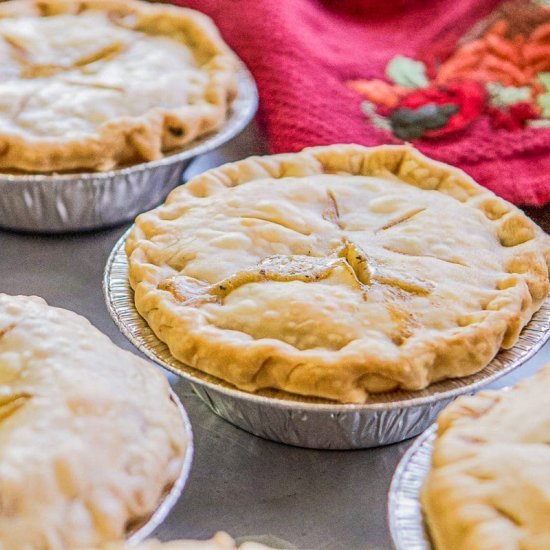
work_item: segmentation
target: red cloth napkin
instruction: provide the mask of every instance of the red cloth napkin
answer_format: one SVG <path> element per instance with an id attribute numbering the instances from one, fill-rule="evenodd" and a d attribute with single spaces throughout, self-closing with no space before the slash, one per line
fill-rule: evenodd
<path id="1" fill-rule="evenodd" d="M 178 4 L 204 11 L 214 19 L 226 40 L 253 72 L 260 90 L 260 120 L 265 127 L 272 152 L 296 151 L 308 146 L 336 143 L 357 143 L 367 145 L 403 142 L 400 137 L 410 141 L 428 156 L 461 167 L 479 182 L 514 203 L 539 206 L 550 201 L 550 129 L 543 127 L 550 110 L 550 93 L 535 75 L 527 76 L 502 63 L 516 55 L 523 56 L 524 44 L 535 30 L 539 41 L 529 50 L 534 70 L 544 73 L 546 68 L 534 46 L 550 44 L 550 32 L 547 37 L 543 27 L 550 14 L 537 14 L 534 2 L 521 12 L 522 24 L 498 22 L 511 16 L 494 12 L 502 7 L 500 0 L 173 0 Z M 461 68 L 469 54 L 464 50 L 455 55 L 456 50 L 481 39 L 485 49 L 472 67 Z M 540 99 L 548 91 L 549 110 L 544 113 L 544 100 Z M 503 54 L 497 50 L 511 45 L 516 49 Z M 523 66 L 526 62 L 518 57 L 512 64 Z M 491 79 L 496 79 L 496 91 L 492 88 Z M 550 61 L 550 48 L 545 57 Z M 415 122 L 420 117 L 420 128 Z"/>

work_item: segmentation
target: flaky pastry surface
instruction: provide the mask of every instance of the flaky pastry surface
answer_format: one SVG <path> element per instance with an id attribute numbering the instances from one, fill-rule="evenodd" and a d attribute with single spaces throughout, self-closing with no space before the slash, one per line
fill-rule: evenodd
<path id="1" fill-rule="evenodd" d="M 211 20 L 196 11 L 162 4 L 152 4 L 136 0 L 11 0 L 0 5 L 0 171 L 18 170 L 32 172 L 105 170 L 133 163 L 154 160 L 221 126 L 227 115 L 228 103 L 236 92 L 236 58 L 223 41 Z"/>
<path id="2" fill-rule="evenodd" d="M 296 394 L 356 403 L 366 402 L 369 392 L 422 389 L 434 381 L 471 374 L 483 368 L 502 347 L 510 347 L 548 293 L 549 238 L 517 208 L 484 189 L 460 170 L 431 160 L 407 146 L 366 147 L 345 145 L 307 149 L 300 153 L 254 158 L 212 169 L 172 192 L 163 206 L 138 217 L 126 245 L 136 307 L 161 340 L 167 343 L 174 358 L 248 391 L 273 388 Z"/>
<path id="3" fill-rule="evenodd" d="M 508 391 L 486 391 L 471 397 L 462 397 L 445 409 L 438 419 L 438 433 L 434 448 L 432 468 L 422 491 L 422 504 L 436 548 L 443 550 L 541 550 L 550 548 L 550 472 L 550 365 L 547 365 L 532 378 L 524 381 Z"/>
<path id="4" fill-rule="evenodd" d="M 138 357 L 120 349 L 82 317 L 66 310 L 50 307 L 41 298 L 0 295 L 0 547 L 4 549 L 49 550 L 66 550 L 98 545 L 107 541 L 123 539 L 133 524 L 149 517 L 179 475 L 188 441 L 180 413 L 170 397 L 169 386 L 160 372 Z"/>

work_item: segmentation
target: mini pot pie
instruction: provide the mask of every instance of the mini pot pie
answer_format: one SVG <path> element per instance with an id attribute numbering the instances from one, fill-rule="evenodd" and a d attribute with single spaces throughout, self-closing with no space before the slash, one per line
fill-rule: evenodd
<path id="1" fill-rule="evenodd" d="M 422 490 L 421 499 L 428 525 L 436 548 L 444 550 L 541 550 L 550 548 L 550 446 L 550 364 L 532 378 L 522 382 L 508 391 L 484 391 L 472 397 L 462 397 L 445 409 L 438 419 L 438 434 L 434 446 L 431 470 Z"/>
<path id="2" fill-rule="evenodd" d="M 180 474 L 188 441 L 180 412 L 170 396 L 169 386 L 161 373 L 140 358 L 118 348 L 84 318 L 66 310 L 50 307 L 41 299 L 33 297 L 0 295 L 0 549 L 59 550 L 97 546 L 107 541 L 124 538 L 133 525 L 149 517 Z"/>
<path id="3" fill-rule="evenodd" d="M 137 309 L 176 359 L 250 392 L 270 388 L 349 403 L 364 403 L 370 392 L 421 389 L 438 380 L 469 375 L 482 369 L 502 347 L 509 348 L 548 294 L 548 263 L 550 259 L 550 239 L 518 209 L 477 184 L 462 171 L 428 159 L 409 146 L 360 147 L 351 144 L 307 149 L 300 153 L 249 159 L 206 172 L 171 193 L 164 205 L 139 217 L 127 240 L 129 272 Z"/>
<path id="4" fill-rule="evenodd" d="M 123 543 L 110 543 L 101 547 L 101 550 L 238 550 L 265 550 L 269 550 L 269 547 L 255 542 L 247 542 L 237 547 L 236 543 L 230 536 L 223 532 L 218 532 L 211 540 L 178 540 L 166 542 L 162 542 L 155 540 L 149 540 L 137 545 L 131 545 Z"/>
<path id="5" fill-rule="evenodd" d="M 18 170 L 31 172 L 105 170 L 127 164 L 158 159 L 164 153 L 178 149 L 196 138 L 221 126 L 226 119 L 228 104 L 236 91 L 236 58 L 223 41 L 211 20 L 196 11 L 165 5 L 153 5 L 136 0 L 11 0 L 0 5 L 0 170 Z"/>

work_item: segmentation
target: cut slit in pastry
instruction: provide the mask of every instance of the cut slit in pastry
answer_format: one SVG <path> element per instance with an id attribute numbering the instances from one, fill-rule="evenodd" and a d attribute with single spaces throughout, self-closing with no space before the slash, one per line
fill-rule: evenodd
<path id="1" fill-rule="evenodd" d="M 253 282 L 272 281 L 285 282 L 289 281 L 316 282 L 329 278 L 336 270 L 344 271 L 348 276 L 351 286 L 362 291 L 366 300 L 368 295 L 368 286 L 373 279 L 412 293 L 430 293 L 430 284 L 414 278 L 374 268 L 356 244 L 346 243 L 334 254 L 325 258 L 295 255 L 291 256 L 272 256 L 262 259 L 257 266 L 234 274 L 212 285 L 207 285 L 193 278 L 179 275 L 160 282 L 158 288 L 172 293 L 175 298 L 188 306 L 212 302 L 223 303 L 223 298 L 239 287 Z"/>
<path id="2" fill-rule="evenodd" d="M 550 239 L 518 209 L 480 186 L 460 170 L 428 159 L 408 146 L 365 147 L 344 145 L 307 149 L 300 153 L 252 158 L 210 170 L 172 192 L 163 206 L 138 217 L 126 243 L 130 277 L 137 309 L 176 359 L 249 392 L 270 388 L 294 394 L 358 403 L 367 401 L 369 392 L 422 389 L 434 381 L 473 374 L 483 368 L 502 347 L 509 348 L 548 294 L 548 261 L 550 257 Z"/>

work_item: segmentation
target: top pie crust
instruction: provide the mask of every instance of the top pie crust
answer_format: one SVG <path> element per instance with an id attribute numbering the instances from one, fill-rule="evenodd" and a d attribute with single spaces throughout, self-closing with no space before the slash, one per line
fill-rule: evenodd
<path id="1" fill-rule="evenodd" d="M 201 135 L 218 128 L 226 118 L 228 103 L 236 91 L 236 58 L 223 41 L 211 20 L 196 11 L 165 5 L 153 5 L 137 0 L 11 0 L 0 5 L 0 169 L 29 171 L 104 170 L 126 164 L 157 159 L 165 152 L 177 149 Z"/>
<path id="2" fill-rule="evenodd" d="M 0 547 L 4 550 L 62 550 L 86 547 L 124 538 L 132 524 L 147 519 L 158 506 L 165 491 L 171 487 L 179 475 L 188 441 L 180 413 L 170 397 L 169 387 L 162 374 L 140 358 L 118 348 L 84 318 L 66 310 L 50 307 L 41 299 L 32 297 L 13 297 L 0 294 Z"/>
<path id="3" fill-rule="evenodd" d="M 438 436 L 434 446 L 432 469 L 422 490 L 422 503 L 436 548 L 443 550 L 544 550 L 550 548 L 550 365 L 546 365 L 538 374 L 507 391 L 484 391 L 472 397 L 462 397 L 445 409 L 438 419 Z"/>
<path id="4" fill-rule="evenodd" d="M 517 208 L 475 183 L 461 170 L 430 160 L 409 146 L 364 147 L 345 145 L 307 149 L 300 153 L 249 159 L 211 170 L 172 192 L 164 205 L 139 217 L 127 240 L 131 282 L 137 309 L 177 359 L 248 391 L 274 388 L 298 394 L 356 403 L 366 402 L 369 392 L 421 389 L 436 380 L 467 375 L 481 370 L 501 348 L 513 346 L 520 331 L 547 296 L 550 239 Z"/>

